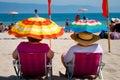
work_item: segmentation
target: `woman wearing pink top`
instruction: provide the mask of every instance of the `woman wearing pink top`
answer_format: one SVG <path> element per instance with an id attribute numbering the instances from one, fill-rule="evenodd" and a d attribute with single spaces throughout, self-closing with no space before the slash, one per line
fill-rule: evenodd
<path id="1" fill-rule="evenodd" d="M 30 53 L 28 52 L 32 53 L 37 52 L 38 53 L 42 53 L 40 52 L 44 53 L 47 53 L 47 57 L 49 58 L 53 58 L 54 54 L 54 53 L 50 48 L 48 45 L 49 44 L 39 42 L 43 39 L 36 39 L 31 37 L 27 37 L 28 41 L 29 42 L 21 42 L 17 47 L 13 53 L 12 55 L 14 59 L 18 59 L 18 54 L 23 53 Z"/>

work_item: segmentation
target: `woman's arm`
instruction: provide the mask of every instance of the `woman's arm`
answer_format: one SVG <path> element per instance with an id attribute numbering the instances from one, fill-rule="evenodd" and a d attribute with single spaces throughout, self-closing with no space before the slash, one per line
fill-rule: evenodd
<path id="1" fill-rule="evenodd" d="M 54 57 L 54 52 L 50 49 L 47 54 L 47 57 L 51 59 L 52 58 Z"/>
<path id="2" fill-rule="evenodd" d="M 16 48 L 12 55 L 13 58 L 17 60 L 18 58 L 18 52 Z"/>

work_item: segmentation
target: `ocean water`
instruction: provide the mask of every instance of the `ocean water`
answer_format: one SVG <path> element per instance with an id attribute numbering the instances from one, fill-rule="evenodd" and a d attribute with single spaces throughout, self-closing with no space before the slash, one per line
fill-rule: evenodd
<path id="1" fill-rule="evenodd" d="M 101 13 L 55 13 L 51 14 L 51 20 L 52 20 L 58 24 L 58 25 L 63 26 L 65 25 L 65 22 L 68 17 L 70 24 L 73 20 L 74 21 L 75 18 L 77 14 L 80 14 L 80 18 L 82 19 L 84 15 L 85 16 L 89 19 L 94 19 L 99 21 L 103 23 L 106 23 L 107 21 L 107 19 L 101 15 L 103 14 Z M 34 14 L 29 14 L 31 13 L 27 14 L 18 14 L 14 15 L 10 14 L 0 14 L 0 22 L 4 22 L 2 23 L 7 26 L 9 24 L 12 22 L 16 22 L 20 20 L 23 20 L 30 17 L 34 17 Z M 110 13 L 109 16 L 108 21 L 112 20 L 110 19 L 113 18 L 120 18 L 120 13 Z M 49 18 L 48 14 L 46 12 L 45 14 L 41 13 L 43 14 L 38 14 L 40 17 Z"/>

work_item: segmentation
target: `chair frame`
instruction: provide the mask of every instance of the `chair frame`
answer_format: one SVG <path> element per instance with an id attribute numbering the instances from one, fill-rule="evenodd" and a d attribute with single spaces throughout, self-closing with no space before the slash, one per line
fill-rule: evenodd
<path id="1" fill-rule="evenodd" d="M 46 53 L 44 53 L 44 59 L 46 60 L 44 61 L 45 63 L 44 63 L 45 65 L 44 66 L 45 66 L 45 73 L 44 73 L 45 75 L 44 75 L 46 80 L 52 80 L 52 59 L 51 59 L 47 62 L 47 57 L 46 57 Z M 21 79 L 24 79 L 25 77 L 23 77 L 23 74 L 22 74 L 21 67 L 22 65 L 20 63 L 21 63 L 21 58 L 19 57 L 19 59 L 18 60 L 13 60 L 13 67 L 14 67 L 14 69 L 17 76 L 16 77 L 17 77 L 17 80 L 21 80 Z M 27 53 L 27 54 L 31 54 L 31 53 Z M 39 54 L 39 53 L 38 54 Z M 20 55 L 19 55 L 20 56 Z M 33 66 L 33 65 L 32 65 Z"/>
<path id="2" fill-rule="evenodd" d="M 71 62 L 66 64 L 67 68 L 66 68 L 68 79 L 71 80 L 73 77 L 75 73 L 74 74 L 74 69 L 76 65 L 75 63 L 76 59 L 75 60 L 76 56 L 80 56 L 84 55 L 86 58 L 87 59 L 90 57 L 88 56 L 96 57 L 94 56 L 97 55 L 99 56 L 99 60 L 98 58 L 99 61 L 96 74 L 91 74 L 91 73 L 88 75 L 89 74 L 86 75 L 86 72 L 85 75 L 77 76 L 77 77 L 81 78 L 83 76 L 88 76 L 92 76 L 92 79 L 96 79 L 98 76 L 100 80 L 103 80 L 103 77 L 102 70 L 105 64 L 102 60 L 102 53 L 74 53 L 74 57 L 73 62 Z M 80 66 L 84 66 L 84 65 L 88 67 L 87 64 L 89 63 L 88 59 L 86 64 L 79 64 L 79 66 L 82 65 Z M 79 74 L 83 74 L 80 72 L 79 70 Z M 91 54 L 96 54 L 95 55 L 93 55 Z M 79 59 L 81 60 L 80 57 Z M 85 71 L 86 71 L 86 70 L 85 69 Z M 77 74 L 78 74 L 78 73 L 77 72 Z M 83 79 L 84 79 L 84 78 L 83 77 Z"/>

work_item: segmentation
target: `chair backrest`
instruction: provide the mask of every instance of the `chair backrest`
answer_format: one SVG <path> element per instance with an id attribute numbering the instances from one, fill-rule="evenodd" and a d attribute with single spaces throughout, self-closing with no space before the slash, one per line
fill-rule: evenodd
<path id="1" fill-rule="evenodd" d="M 98 73 L 100 61 L 101 61 L 101 55 L 103 54 L 99 53 L 75 53 L 75 58 L 73 71 L 73 75 L 76 76 L 81 76 L 92 75 L 96 75 Z"/>
<path id="2" fill-rule="evenodd" d="M 42 75 L 40 76 L 45 75 L 46 66 L 46 62 L 48 62 L 48 58 L 47 60 L 46 55 L 45 53 L 23 53 L 19 54 L 20 65 L 22 67 L 20 68 L 21 70 L 21 75 L 24 76 L 39 76 Z"/>

